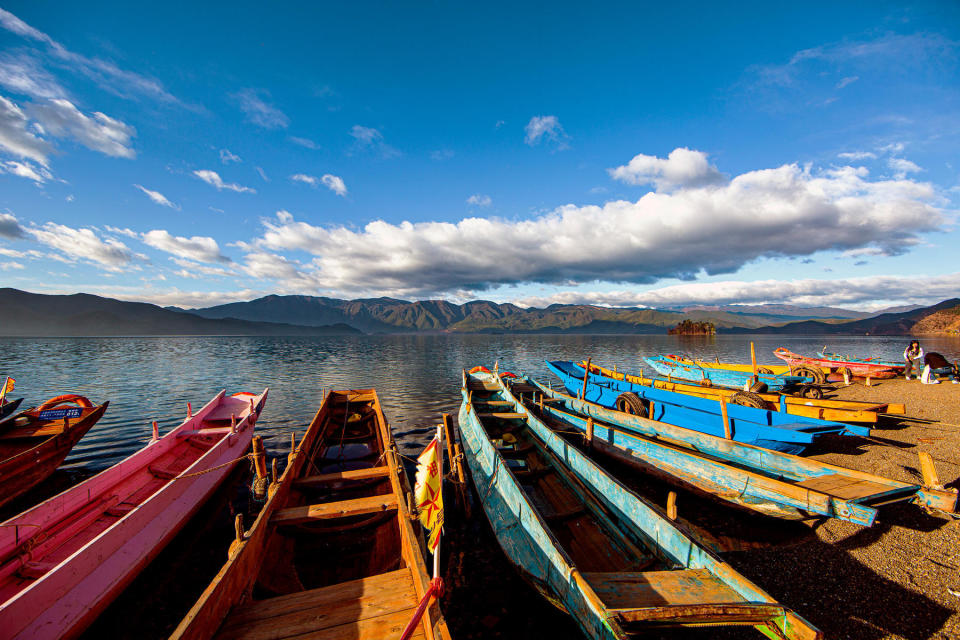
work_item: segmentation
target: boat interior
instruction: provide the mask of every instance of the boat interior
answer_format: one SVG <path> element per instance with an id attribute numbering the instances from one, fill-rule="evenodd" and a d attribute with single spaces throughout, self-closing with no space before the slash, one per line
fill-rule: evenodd
<path id="1" fill-rule="evenodd" d="M 253 600 L 233 609 L 221 625 L 216 638 L 260 638 L 365 639 L 397 637 L 412 617 L 425 587 L 425 574 L 418 536 L 414 533 L 406 503 L 409 488 L 397 465 L 392 440 L 373 391 L 331 392 L 303 440 L 291 468 L 289 493 L 277 493 L 278 502 L 271 516 L 261 567 L 253 591 Z M 427 613 L 412 638 L 435 638 Z"/>

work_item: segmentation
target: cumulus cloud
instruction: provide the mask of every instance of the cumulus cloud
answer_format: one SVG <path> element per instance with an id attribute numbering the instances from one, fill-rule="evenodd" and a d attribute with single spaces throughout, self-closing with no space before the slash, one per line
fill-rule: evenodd
<path id="1" fill-rule="evenodd" d="M 921 167 L 913 162 L 903 158 L 891 157 L 888 161 L 888 165 L 894 172 L 895 177 L 898 179 L 903 179 L 910 173 L 915 173 L 923 171 Z"/>
<path id="2" fill-rule="evenodd" d="M 0 84 L 12 93 L 27 95 L 34 98 L 46 99 L 65 98 L 67 93 L 60 85 L 39 63 L 34 57 L 23 53 L 16 54 L 0 54 Z"/>
<path id="3" fill-rule="evenodd" d="M 720 184 L 725 182 L 725 178 L 713 165 L 709 164 L 706 153 L 685 148 L 676 148 L 665 159 L 639 153 L 626 165 L 607 170 L 613 179 L 632 185 L 654 184 L 659 191 L 679 187 L 695 187 Z"/>
<path id="4" fill-rule="evenodd" d="M 6 173 L 29 179 L 40 185 L 53 177 L 52 173 L 42 166 L 35 165 L 29 162 L 11 161 L 0 162 L 0 173 Z"/>
<path id="5" fill-rule="evenodd" d="M 706 305 L 779 303 L 803 306 L 870 306 L 877 301 L 893 304 L 930 304 L 956 296 L 960 288 L 960 273 L 938 275 L 896 276 L 884 275 L 828 280 L 818 279 L 702 282 L 676 285 L 640 292 L 623 290 L 599 292 L 579 291 L 562 292 L 548 296 L 533 296 L 515 300 L 518 305 L 542 307 L 551 304 L 597 304 L 613 306 L 634 306 L 663 307 L 702 304 Z"/>
<path id="6" fill-rule="evenodd" d="M 314 187 L 321 185 L 325 186 L 339 196 L 347 196 L 347 189 L 342 178 L 331 174 L 325 174 L 319 178 L 305 174 L 295 174 L 291 176 L 291 180 L 304 183 Z"/>
<path id="7" fill-rule="evenodd" d="M 385 159 L 393 158 L 402 155 L 400 151 L 386 143 L 383 134 L 377 129 L 354 124 L 350 132 L 350 136 L 354 138 L 354 150 L 359 151 L 375 152 Z"/>
<path id="8" fill-rule="evenodd" d="M 53 151 L 53 146 L 47 141 L 39 137 L 33 132 L 28 129 L 28 118 L 18 106 L 4 97 L 0 95 L 0 147 L 12 154 L 35 162 L 44 166 L 48 166 L 48 157 Z"/>
<path id="9" fill-rule="evenodd" d="M 38 227 L 29 227 L 23 230 L 40 242 L 60 253 L 51 253 L 49 257 L 68 262 L 79 260 L 88 262 L 108 271 L 115 272 L 121 271 L 137 257 L 125 244 L 114 238 L 101 239 L 92 229 L 86 228 L 77 229 L 51 222 Z"/>
<path id="10" fill-rule="evenodd" d="M 0 262 L 0 270 L 6 271 L 11 270 L 22 270 L 26 267 L 21 263 L 13 261 L 9 261 L 7 262 Z"/>
<path id="11" fill-rule="evenodd" d="M 558 119 L 555 115 L 550 115 L 546 116 L 533 116 L 525 127 L 525 142 L 527 145 L 534 146 L 544 141 L 552 142 L 558 150 L 567 149 L 569 137 L 565 132 Z"/>
<path id="12" fill-rule="evenodd" d="M 215 187 L 218 191 L 223 190 L 228 190 L 240 193 L 256 193 L 255 189 L 234 183 L 227 183 L 223 181 L 221 177 L 217 172 L 210 170 L 195 170 L 192 174 L 203 181 Z"/>
<path id="13" fill-rule="evenodd" d="M 133 127 L 99 112 L 94 112 L 91 118 L 80 111 L 67 99 L 53 99 L 41 104 L 31 104 L 28 108 L 28 113 L 42 125 L 44 129 L 54 136 L 71 138 L 90 149 L 115 157 L 134 158 L 135 153 L 131 146 L 131 138 L 137 133 Z"/>
<path id="14" fill-rule="evenodd" d="M 176 257 L 171 257 L 170 260 L 184 268 L 179 271 L 175 272 L 176 275 L 194 279 L 199 279 L 204 276 L 223 277 L 237 275 L 233 270 L 215 266 L 208 264 L 203 264 L 182 258 Z"/>
<path id="15" fill-rule="evenodd" d="M 239 156 L 234 154 L 227 149 L 220 149 L 219 154 L 220 159 L 223 164 L 238 163 L 242 162 L 242 160 Z"/>
<path id="16" fill-rule="evenodd" d="M 233 95 L 248 121 L 258 126 L 268 129 L 288 128 L 289 124 L 289 119 L 286 114 L 268 102 L 270 95 L 267 90 L 245 89 Z"/>
<path id="17" fill-rule="evenodd" d="M 234 291 L 184 291 L 175 287 L 155 289 L 149 283 L 145 286 L 113 285 L 85 285 L 84 290 L 89 293 L 107 296 L 120 300 L 151 303 L 160 306 L 178 306 L 184 308 L 199 308 L 234 302 L 251 300 L 274 292 L 245 289 Z M 38 284 L 36 288 L 48 294 L 76 294 L 76 288 L 70 289 Z"/>
<path id="18" fill-rule="evenodd" d="M 172 202 L 161 193 L 157 191 L 150 190 L 138 184 L 134 184 L 133 186 L 143 192 L 150 200 L 159 205 L 168 207 L 179 210 L 180 206 Z"/>
<path id="19" fill-rule="evenodd" d="M 5 213 L 0 213 L 0 237 L 11 239 L 19 239 L 25 237 L 25 233 L 18 220 L 13 214 Z"/>
<path id="20" fill-rule="evenodd" d="M 869 180 L 865 169 L 846 167 L 819 172 L 793 164 L 745 173 L 719 186 L 679 188 L 668 193 L 650 192 L 636 201 L 610 201 L 601 206 L 564 206 L 532 219 L 512 221 L 471 217 L 455 222 L 388 223 L 379 219 L 358 230 L 345 227 L 321 227 L 294 220 L 287 212 L 265 223 L 265 235 L 253 244 L 260 250 L 302 250 L 316 256 L 306 269 L 287 262 L 287 273 L 307 273 L 330 289 L 356 293 L 375 292 L 399 295 L 431 295 L 456 290 L 481 290 L 499 285 L 534 282 L 556 284 L 597 280 L 648 283 L 665 278 L 691 279 L 702 273 L 729 273 L 760 257 L 807 256 L 823 251 L 876 247 L 887 254 L 903 253 L 919 241 L 918 234 L 938 230 L 945 221 L 932 185 L 906 180 Z"/>
<path id="21" fill-rule="evenodd" d="M 227 263 L 231 260 L 222 254 L 216 240 L 211 237 L 194 236 L 189 238 L 174 236 L 165 230 L 152 230 L 142 235 L 142 239 L 145 244 L 183 259 L 206 263 Z"/>
<path id="22" fill-rule="evenodd" d="M 492 204 L 492 200 L 490 196 L 481 194 L 474 194 L 469 197 L 466 202 L 471 205 L 482 207 L 487 207 Z"/>

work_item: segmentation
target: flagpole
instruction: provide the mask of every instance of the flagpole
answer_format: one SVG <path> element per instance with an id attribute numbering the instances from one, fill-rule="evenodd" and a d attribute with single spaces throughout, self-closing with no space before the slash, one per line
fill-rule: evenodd
<path id="1" fill-rule="evenodd" d="M 438 423 L 437 430 L 437 444 L 439 460 L 439 493 L 442 498 L 443 470 L 443 436 L 442 425 Z M 442 528 L 440 533 L 438 533 L 436 547 L 433 551 L 433 576 L 435 579 L 439 577 L 439 568 L 440 546 L 442 534 Z"/>

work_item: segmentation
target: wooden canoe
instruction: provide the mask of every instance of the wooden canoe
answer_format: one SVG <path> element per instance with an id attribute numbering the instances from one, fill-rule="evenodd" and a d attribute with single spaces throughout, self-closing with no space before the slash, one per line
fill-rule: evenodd
<path id="1" fill-rule="evenodd" d="M 656 372 L 670 380 L 677 379 L 695 383 L 705 386 L 717 386 L 740 389 L 753 382 L 751 373 L 720 369 L 714 369 L 703 367 L 696 363 L 690 363 L 665 356 L 655 356 L 644 359 Z M 784 374 L 767 374 L 761 373 L 756 377 L 771 391 L 781 391 L 798 388 L 807 383 L 815 383 L 814 379 L 798 375 Z"/>
<path id="2" fill-rule="evenodd" d="M 820 438 L 833 435 L 871 435 L 868 426 L 827 421 L 731 403 L 723 408 L 717 400 L 701 398 L 606 377 L 591 372 L 584 385 L 586 370 L 569 361 L 548 361 L 547 365 L 561 380 L 570 393 L 609 408 L 619 408 L 631 396 L 638 406 L 635 410 L 656 420 L 718 436 L 725 436 L 727 427 L 733 440 L 788 453 L 799 453 Z M 726 422 L 723 417 L 724 408 L 729 418 Z"/>
<path id="3" fill-rule="evenodd" d="M 956 513 L 957 492 L 902 482 L 809 459 L 757 447 L 609 409 L 559 393 L 528 377 L 520 377 L 516 383 L 535 391 L 515 394 L 525 407 L 558 433 L 578 445 L 587 440 L 592 449 L 666 481 L 731 504 L 777 518 L 795 520 L 817 517 L 831 517 L 871 527 L 881 506 L 902 502 L 908 502 L 949 513 Z"/>
<path id="4" fill-rule="evenodd" d="M 52 398 L 39 406 L 9 417 L 0 424 L 0 484 L 3 488 L 0 494 L 0 507 L 47 478 L 56 470 L 76 444 L 103 415 L 110 404 L 94 405 L 83 396 L 71 394 Z"/>
<path id="5" fill-rule="evenodd" d="M 868 376 L 879 379 L 891 378 L 896 377 L 897 372 L 888 365 L 865 362 L 854 362 L 818 357 L 808 357 L 797 354 L 782 346 L 772 352 L 777 357 L 786 362 L 792 368 L 800 366 L 813 367 L 819 367 L 840 374 L 844 369 L 848 369 L 853 376 L 864 377 Z"/>
<path id="6" fill-rule="evenodd" d="M 269 497 L 251 528 L 231 548 L 230 558 L 172 634 L 171 639 L 310 638 L 314 640 L 398 638 L 428 588 L 430 579 L 422 551 L 422 538 L 414 527 L 407 501 L 413 496 L 375 390 L 329 391 L 280 478 L 268 490 Z M 432 640 L 449 640 L 449 633 L 436 603 L 427 610 L 413 638 Z"/>
<path id="7" fill-rule="evenodd" d="M 0 528 L 0 627 L 3 638 L 22 640 L 73 638 L 82 632 L 178 532 L 243 457 L 251 440 L 255 423 L 266 399 L 266 389 L 260 396 L 245 393 L 227 397 L 222 391 L 208 404 L 162 438 L 151 440 L 143 449 L 106 470 L 6 522 Z"/>
<path id="8" fill-rule="evenodd" d="M 904 403 L 874 403 L 859 401 L 801 397 L 770 393 L 758 393 L 764 404 L 765 409 L 804 417 L 837 422 L 874 423 L 878 421 L 880 414 L 895 415 L 905 415 L 906 409 Z M 729 403 L 739 391 L 717 387 L 704 387 L 699 385 L 648 378 L 641 375 L 633 375 L 591 364 L 591 372 L 610 378 L 702 398 L 717 400 L 722 397 Z M 586 368 L 586 362 L 580 362 L 579 367 Z"/>
<path id="9" fill-rule="evenodd" d="M 801 640 L 820 638 L 820 633 L 805 620 L 777 602 L 727 564 L 695 542 L 654 507 L 620 483 L 524 409 L 494 373 L 464 373 L 459 424 L 465 456 L 485 512 L 502 549 L 521 574 L 550 601 L 570 615 L 589 639 L 625 639 L 660 627 L 753 625 L 770 637 Z"/>
<path id="10" fill-rule="evenodd" d="M 0 404 L 0 422 L 15 412 L 22 402 L 23 398 L 19 398 L 11 401 L 6 401 Z"/>

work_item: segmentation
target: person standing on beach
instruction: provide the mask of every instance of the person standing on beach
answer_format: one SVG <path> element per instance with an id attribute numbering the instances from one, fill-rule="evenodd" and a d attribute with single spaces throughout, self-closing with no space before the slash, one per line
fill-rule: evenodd
<path id="1" fill-rule="evenodd" d="M 904 352 L 905 368 L 905 380 L 911 380 L 911 371 L 915 370 L 918 377 L 920 376 L 924 361 L 924 351 L 917 340 L 912 340 Z"/>

